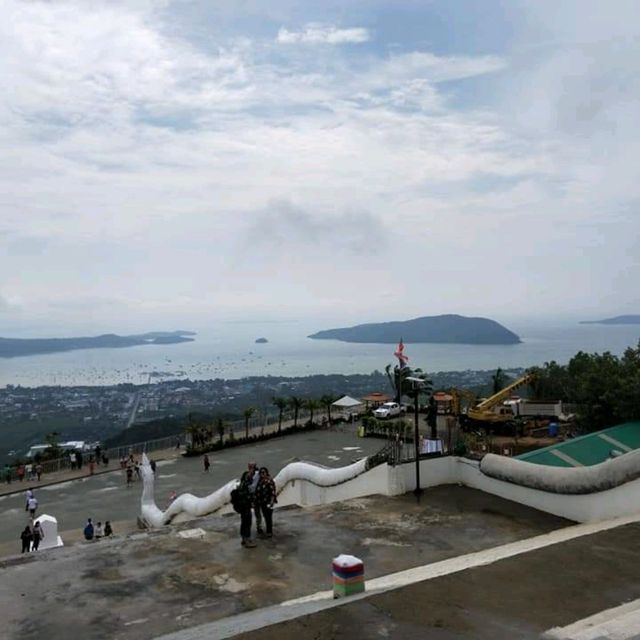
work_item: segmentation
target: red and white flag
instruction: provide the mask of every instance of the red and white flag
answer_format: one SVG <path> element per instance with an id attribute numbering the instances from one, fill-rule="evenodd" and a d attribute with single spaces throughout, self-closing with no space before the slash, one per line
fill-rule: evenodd
<path id="1" fill-rule="evenodd" d="M 394 351 L 394 356 L 399 360 L 400 368 L 405 367 L 409 359 L 404 353 L 404 346 L 402 337 L 395 352 Z"/>

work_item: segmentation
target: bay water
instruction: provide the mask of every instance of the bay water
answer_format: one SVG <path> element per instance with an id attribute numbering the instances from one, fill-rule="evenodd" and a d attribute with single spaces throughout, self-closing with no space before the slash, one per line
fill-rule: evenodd
<path id="1" fill-rule="evenodd" d="M 352 373 L 370 373 L 376 369 L 382 371 L 387 363 L 394 363 L 395 344 L 360 344 L 308 339 L 309 334 L 326 327 L 304 321 L 280 322 L 212 323 L 196 335 L 194 342 L 171 345 L 150 345 L 118 349 L 97 349 L 6 359 L 0 359 L 0 387 L 9 384 L 28 386 L 51 385 L 104 385 L 125 382 L 137 383 L 174 378 L 186 379 L 237 378 L 252 376 L 302 376 L 314 374 Z M 412 365 L 429 372 L 538 366 L 551 359 L 565 364 L 577 351 L 622 353 L 627 347 L 637 345 L 640 338 L 640 325 L 609 326 L 605 325 L 583 325 L 571 322 L 548 324 L 509 323 L 509 327 L 521 337 L 522 344 L 501 345 L 405 344 L 405 351 Z M 267 337 L 268 344 L 254 344 L 257 337 Z"/>

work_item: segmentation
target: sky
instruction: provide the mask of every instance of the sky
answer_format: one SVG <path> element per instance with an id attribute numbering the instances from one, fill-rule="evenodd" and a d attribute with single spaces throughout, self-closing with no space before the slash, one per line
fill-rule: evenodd
<path id="1" fill-rule="evenodd" d="M 0 0 L 0 336 L 198 328 L 210 322 L 314 318 L 323 327 L 448 313 L 485 316 L 496 319 L 561 317 L 585 319 L 640 311 L 640 179 L 640 30 L 636 1 L 398 0 L 217 0 Z"/>

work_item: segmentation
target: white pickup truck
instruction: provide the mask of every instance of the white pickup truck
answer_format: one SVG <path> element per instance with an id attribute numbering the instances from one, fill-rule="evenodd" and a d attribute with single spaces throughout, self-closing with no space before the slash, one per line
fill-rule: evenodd
<path id="1" fill-rule="evenodd" d="M 404 413 L 405 409 L 404 406 L 399 404 L 395 402 L 386 402 L 376 409 L 374 410 L 373 414 L 375 418 L 389 418 L 399 416 Z"/>

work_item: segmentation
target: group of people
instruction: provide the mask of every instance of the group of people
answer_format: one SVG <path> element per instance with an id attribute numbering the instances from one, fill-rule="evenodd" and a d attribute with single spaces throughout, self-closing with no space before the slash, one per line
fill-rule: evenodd
<path id="1" fill-rule="evenodd" d="M 22 483 L 25 479 L 28 481 L 36 481 L 40 482 L 43 472 L 43 466 L 39 463 L 32 463 L 28 465 L 20 464 L 15 468 L 15 474 L 18 480 Z M 10 465 L 6 464 L 4 470 L 5 480 L 7 484 L 11 484 L 13 477 L 13 469 Z"/>
<path id="2" fill-rule="evenodd" d="M 240 514 L 241 520 L 240 533 L 242 546 L 246 548 L 256 547 L 256 543 L 252 535 L 252 520 L 255 515 L 257 537 L 270 539 L 273 535 L 273 510 L 277 500 L 277 495 L 275 483 L 266 467 L 258 467 L 255 462 L 250 462 L 247 469 L 242 476 L 237 491 L 237 504 L 236 509 Z"/>
<path id="3" fill-rule="evenodd" d="M 110 521 L 105 521 L 104 527 L 100 521 L 94 526 L 92 519 L 89 518 L 84 528 L 83 533 L 85 540 L 89 541 L 98 540 L 104 537 L 111 537 L 113 534 L 113 530 Z"/>
<path id="4" fill-rule="evenodd" d="M 38 501 L 32 489 L 27 489 L 25 496 L 25 510 L 29 515 L 29 524 L 26 525 L 20 536 L 22 547 L 22 553 L 38 550 L 40 543 L 44 538 L 44 532 L 39 521 L 35 520 L 36 513 L 38 506 Z"/>
<path id="5" fill-rule="evenodd" d="M 133 453 L 130 453 L 128 457 L 124 456 L 120 458 L 120 466 L 125 472 L 126 482 L 126 486 L 130 487 L 134 479 L 134 473 L 135 475 L 135 479 L 139 480 L 141 479 L 140 464 L 134 457 Z M 150 464 L 153 471 L 155 474 L 155 461 L 151 460 Z"/>

